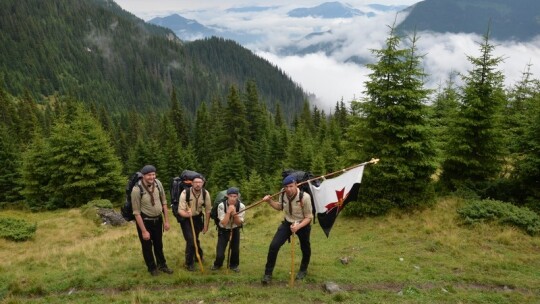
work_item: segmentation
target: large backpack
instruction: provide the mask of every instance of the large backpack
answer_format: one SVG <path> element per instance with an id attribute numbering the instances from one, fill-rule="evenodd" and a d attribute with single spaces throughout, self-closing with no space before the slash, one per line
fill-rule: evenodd
<path id="1" fill-rule="evenodd" d="M 129 179 L 127 183 L 125 191 L 126 195 L 126 199 L 123 207 L 121 207 L 121 213 L 123 217 L 126 221 L 131 221 L 135 219 L 134 214 L 133 216 L 133 211 L 131 199 L 131 193 L 134 186 L 138 184 L 141 189 L 141 197 L 143 193 L 142 187 L 140 187 L 139 181 L 140 181 L 143 175 L 141 172 L 135 172 Z"/>
<path id="2" fill-rule="evenodd" d="M 227 206 L 226 207 L 227 198 L 226 194 L 227 190 L 222 190 L 224 191 L 221 191 L 217 194 L 212 207 L 210 215 L 210 218 L 213 219 L 216 226 L 216 230 L 220 228 L 219 224 L 220 220 L 218 216 L 218 208 L 220 204 L 223 204 L 225 211 Z M 237 213 L 240 209 L 240 204 L 241 202 L 240 197 L 240 193 L 239 192 L 236 207 L 236 211 Z"/>
<path id="3" fill-rule="evenodd" d="M 297 183 L 302 183 L 314 178 L 313 173 L 299 170 L 290 169 L 286 169 L 286 170 L 282 172 L 282 177 L 284 178 L 290 175 L 294 176 Z M 313 218 L 316 219 L 316 211 L 312 193 L 308 183 L 303 184 L 298 186 L 300 191 L 299 198 L 301 202 L 303 197 L 304 192 L 310 194 L 312 207 L 312 212 L 314 216 Z M 310 182 L 316 186 L 320 186 L 320 182 L 317 180 L 315 180 Z M 285 193 L 282 192 L 281 202 L 283 202 L 284 197 Z"/>
<path id="4" fill-rule="evenodd" d="M 178 177 L 174 177 L 171 182 L 171 187 L 170 191 L 171 197 L 171 207 L 173 214 L 179 223 L 186 219 L 182 217 L 178 214 L 179 201 L 180 195 L 185 189 L 190 189 L 192 185 L 193 179 L 200 178 L 204 179 L 203 175 L 197 172 L 189 170 L 184 170 Z M 186 201 L 190 201 L 190 195 L 191 191 L 186 191 Z M 204 188 L 202 189 L 203 195 L 203 203 L 205 203 L 206 197 Z"/>

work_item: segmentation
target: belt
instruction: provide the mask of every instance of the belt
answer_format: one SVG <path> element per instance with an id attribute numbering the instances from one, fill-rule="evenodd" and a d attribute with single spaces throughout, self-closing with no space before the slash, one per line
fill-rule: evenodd
<path id="1" fill-rule="evenodd" d="M 143 217 L 143 221 L 157 221 L 161 220 L 161 216 L 157 216 L 159 217 Z"/>

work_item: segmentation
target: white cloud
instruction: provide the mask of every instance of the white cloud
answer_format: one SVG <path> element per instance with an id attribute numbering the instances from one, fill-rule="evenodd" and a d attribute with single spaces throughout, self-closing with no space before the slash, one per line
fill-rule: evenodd
<path id="1" fill-rule="evenodd" d="M 358 97 L 362 93 L 363 87 L 363 83 L 367 74 L 367 69 L 355 64 L 349 63 L 342 63 L 322 54 L 311 54 L 304 56 L 294 56 L 280 57 L 270 53 L 259 53 L 257 54 L 278 66 L 285 71 L 294 80 L 301 84 L 306 91 L 317 95 L 317 106 L 328 113 L 334 108 L 335 104 L 343 99 L 347 102 Z"/>
<path id="2" fill-rule="evenodd" d="M 326 111 L 333 108 L 337 102 L 342 99 L 347 102 L 360 96 L 364 90 L 364 83 L 370 71 L 364 66 L 343 62 L 354 55 L 366 61 L 374 61 L 371 50 L 382 48 L 389 33 L 389 26 L 400 21 L 405 16 L 393 13 L 379 14 L 374 18 L 360 17 L 344 19 L 288 18 L 286 12 L 291 9 L 302 6 L 315 6 L 326 1 L 300 1 L 276 0 L 271 2 L 259 0 L 239 1 L 226 0 L 186 1 L 161 0 L 157 1 L 137 0 L 119 0 L 121 6 L 146 20 L 159 15 L 163 16 L 178 13 L 184 17 L 194 19 L 207 26 L 213 26 L 240 31 L 260 37 L 257 42 L 246 46 L 279 67 L 308 92 L 316 94 L 318 98 L 318 105 Z M 466 56 L 479 57 L 481 36 L 469 34 L 461 34 L 419 33 L 418 52 L 425 55 L 423 65 L 428 76 L 427 87 L 434 89 L 440 84 L 446 82 L 451 72 L 467 73 L 471 66 Z M 536 79 L 540 76 L 540 39 L 526 43 L 506 42 L 491 42 L 495 45 L 494 56 L 501 56 L 506 59 L 498 66 L 505 76 L 506 85 L 510 86 L 520 79 L 528 63 L 532 64 L 531 71 Z M 342 41 L 341 48 L 328 56 L 320 53 L 303 56 L 279 56 L 275 54 L 281 47 L 293 45 L 303 46 L 302 37 L 315 32 L 324 32 L 331 30 L 331 34 L 315 36 L 310 42 Z M 374 1 L 355 0 L 346 2 L 361 10 L 366 11 L 365 5 L 371 3 L 392 5 L 403 4 L 409 5 L 418 2 L 413 0 L 380 0 Z M 255 13 L 225 13 L 226 8 L 243 6 L 279 6 L 273 9 Z"/>

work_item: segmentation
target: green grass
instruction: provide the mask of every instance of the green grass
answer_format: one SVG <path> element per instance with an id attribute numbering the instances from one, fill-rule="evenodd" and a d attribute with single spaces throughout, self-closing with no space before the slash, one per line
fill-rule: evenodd
<path id="1" fill-rule="evenodd" d="M 488 223 L 472 226 L 462 225 L 456 211 L 461 203 L 452 199 L 442 199 L 434 208 L 410 214 L 395 213 L 382 217 L 359 219 L 340 216 L 327 240 L 317 222 L 312 230 L 312 256 L 308 278 L 289 287 L 289 274 L 291 263 L 291 246 L 287 242 L 281 249 L 271 285 L 264 287 L 260 285 L 269 244 L 282 216 L 267 206 L 260 206 L 250 210 L 241 238 L 241 273 L 213 272 L 209 268 L 215 256 L 216 232 L 214 228 L 201 238 L 206 259 L 203 272 L 190 273 L 182 268 L 185 244 L 176 221 L 164 237 L 165 253 L 169 266 L 175 270 L 175 274 L 152 277 L 146 272 L 134 224 L 118 228 L 97 226 L 77 209 L 39 213 L 19 211 L 0 211 L 0 217 L 19 218 L 38 225 L 34 239 L 24 242 L 16 242 L 0 239 L 0 300 L 4 303 L 183 303 L 372 303 L 540 303 L 540 238 L 531 236 L 517 229 Z M 324 292 L 322 285 L 330 281 L 337 283 L 344 291 L 334 294 Z M 298 241 L 296 243 L 294 265 L 297 271 L 301 257 Z M 345 256 L 351 261 L 345 265 L 339 261 Z"/>

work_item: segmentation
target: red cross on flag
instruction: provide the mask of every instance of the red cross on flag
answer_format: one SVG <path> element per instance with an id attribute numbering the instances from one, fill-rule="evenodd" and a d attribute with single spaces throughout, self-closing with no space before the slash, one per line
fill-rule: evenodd
<path id="1" fill-rule="evenodd" d="M 327 237 L 328 237 L 331 229 L 340 211 L 351 201 L 356 200 L 364 169 L 364 165 L 362 165 L 349 170 L 334 178 L 323 180 L 318 187 L 317 187 L 310 183 L 310 188 L 317 217 L 321 226 Z"/>

